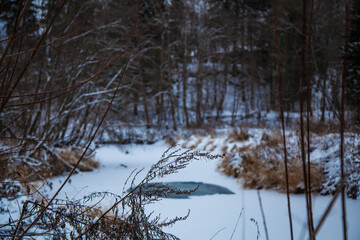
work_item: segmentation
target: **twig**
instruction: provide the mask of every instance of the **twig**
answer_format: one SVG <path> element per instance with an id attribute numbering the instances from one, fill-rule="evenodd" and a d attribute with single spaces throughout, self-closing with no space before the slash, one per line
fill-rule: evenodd
<path id="1" fill-rule="evenodd" d="M 339 195 L 343 190 L 344 189 L 344 185 L 345 184 L 341 183 L 335 194 L 333 198 L 326 209 L 317 226 L 314 231 L 315 236 L 319 231 L 329 214 L 337 199 Z"/>
<path id="2" fill-rule="evenodd" d="M 236 224 L 233 230 L 230 240 L 233 238 L 235 232 L 238 225 L 240 219 L 244 210 L 244 208 L 242 208 L 237 220 Z"/>
<path id="3" fill-rule="evenodd" d="M 225 227 L 221 229 L 216 232 L 210 239 L 211 240 L 219 233 L 227 228 Z"/>
<path id="4" fill-rule="evenodd" d="M 262 203 L 261 194 L 260 196 L 260 192 L 258 189 L 257 193 L 259 201 L 260 208 L 263 220 L 264 227 L 265 231 L 266 239 L 269 240 L 268 232 L 267 227 L 265 216 L 263 207 Z"/>
<path id="5" fill-rule="evenodd" d="M 256 226 L 257 230 L 257 240 L 258 240 L 260 236 L 260 232 L 258 222 L 253 218 L 250 219 L 250 220 L 252 223 L 253 221 Z"/>

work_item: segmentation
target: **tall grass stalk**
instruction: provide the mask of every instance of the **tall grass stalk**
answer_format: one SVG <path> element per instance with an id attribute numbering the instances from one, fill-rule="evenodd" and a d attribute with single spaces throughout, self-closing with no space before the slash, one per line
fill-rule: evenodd
<path id="1" fill-rule="evenodd" d="M 275 37 L 276 69 L 276 76 L 278 84 L 278 95 L 280 107 L 280 114 L 282 126 L 283 140 L 284 153 L 285 173 L 286 182 L 287 198 L 288 207 L 289 221 L 290 226 L 291 240 L 293 240 L 294 239 L 293 234 L 293 228 L 291 212 L 291 208 L 289 190 L 288 169 L 288 163 L 286 145 L 286 137 L 285 132 L 284 113 L 283 107 L 282 92 L 282 88 L 280 76 L 279 57 L 279 50 L 278 29 L 278 19 L 277 0 L 274 0 L 274 13 L 275 33 Z"/>

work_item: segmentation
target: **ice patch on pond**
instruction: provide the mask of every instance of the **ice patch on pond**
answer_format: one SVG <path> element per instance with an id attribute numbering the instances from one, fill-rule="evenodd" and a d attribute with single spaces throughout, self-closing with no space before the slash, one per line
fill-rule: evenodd
<path id="1" fill-rule="evenodd" d="M 195 182 L 189 181 L 191 182 L 168 182 L 156 183 L 146 184 L 143 186 L 141 191 L 145 194 L 154 195 L 165 198 L 182 199 L 188 198 L 191 196 L 201 196 L 219 194 L 235 194 L 235 193 L 224 187 L 218 185 L 205 183 L 201 182 Z M 178 190 L 182 192 L 188 192 L 186 193 L 166 193 L 158 191 L 159 187 L 163 187 L 164 186 L 169 187 L 173 189 Z M 139 192 L 138 188 L 135 192 Z M 127 190 L 131 191 L 132 189 Z"/>

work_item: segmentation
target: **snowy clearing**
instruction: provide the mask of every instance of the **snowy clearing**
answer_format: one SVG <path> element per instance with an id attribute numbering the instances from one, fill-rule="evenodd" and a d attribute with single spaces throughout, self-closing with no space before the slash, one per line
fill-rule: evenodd
<path id="1" fill-rule="evenodd" d="M 179 222 L 172 226 L 163 229 L 183 239 L 257 239 L 257 228 L 255 222 L 259 225 L 259 239 L 266 239 L 257 190 L 245 190 L 232 178 L 223 175 L 216 171 L 217 161 L 193 161 L 187 168 L 175 174 L 166 177 L 163 181 L 195 181 L 219 185 L 228 188 L 235 195 L 221 195 L 193 196 L 188 199 L 166 199 L 146 207 L 149 213 L 154 211 L 153 216 L 160 214 L 163 219 L 186 215 L 189 208 L 190 214 L 187 220 Z M 96 150 L 96 158 L 100 163 L 100 168 L 92 172 L 76 174 L 61 192 L 59 198 L 79 199 L 93 192 L 107 191 L 119 194 L 123 192 L 126 179 L 134 169 L 144 169 L 137 178 L 138 182 L 152 164 L 159 160 L 161 156 L 169 147 L 162 140 L 152 145 L 105 145 Z M 274 191 L 262 190 L 260 192 L 270 239 L 290 239 L 286 195 Z M 295 239 L 307 239 L 305 196 L 291 194 L 291 201 Z M 341 239 L 342 233 L 340 200 L 338 200 L 318 235 L 318 239 Z M 348 228 L 349 238 L 354 240 L 359 239 L 360 233 L 358 226 L 360 219 L 360 200 L 347 199 Z M 325 196 L 315 195 L 313 199 L 315 224 L 316 224 L 333 197 Z M 53 190 L 46 192 L 50 196 L 57 188 L 65 177 L 59 177 L 51 180 L 53 184 Z M 102 205 L 105 209 L 113 203 L 103 201 Z"/>

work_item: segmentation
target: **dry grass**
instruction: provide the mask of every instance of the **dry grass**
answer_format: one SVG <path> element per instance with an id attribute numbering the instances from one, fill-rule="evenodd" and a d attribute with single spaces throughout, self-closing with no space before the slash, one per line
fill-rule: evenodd
<path id="1" fill-rule="evenodd" d="M 243 152 L 249 151 L 252 145 L 250 144 L 243 146 L 237 148 L 238 153 L 241 154 Z"/>
<path id="2" fill-rule="evenodd" d="M 208 136 L 209 136 L 213 139 L 217 137 L 218 135 L 214 128 L 206 128 L 205 130 Z"/>
<path id="3" fill-rule="evenodd" d="M 37 165 L 33 165 L 29 164 L 25 161 L 14 161 L 10 164 L 7 162 L 12 161 L 6 158 L 0 159 L 2 166 L 1 171 L 1 179 L 7 179 L 11 181 L 17 181 L 23 190 L 25 194 L 34 193 L 38 187 L 36 184 L 37 181 L 43 181 L 49 178 L 63 174 L 63 173 L 71 170 L 81 156 L 82 152 L 79 150 L 71 148 L 65 148 L 52 153 L 46 152 L 46 155 L 35 155 L 32 161 L 38 161 Z M 90 155 L 81 161 L 78 167 L 79 171 L 91 171 L 99 167 L 99 163 L 94 160 Z M 3 190 L 3 195 L 9 196 L 13 196 L 15 192 L 13 190 L 9 189 L 6 194 Z"/>
<path id="4" fill-rule="evenodd" d="M 237 151 L 237 147 L 235 144 L 230 150 L 231 153 L 235 153 Z"/>
<path id="5" fill-rule="evenodd" d="M 246 130 L 237 128 L 235 128 L 230 132 L 228 134 L 228 139 L 236 142 L 239 142 L 248 140 L 250 136 Z"/>
<path id="6" fill-rule="evenodd" d="M 203 139 L 203 137 L 198 134 L 196 134 L 193 136 L 197 139 L 195 143 L 190 145 L 189 147 L 189 142 L 185 142 L 180 146 L 183 148 L 187 148 L 192 150 L 198 147 L 202 141 Z"/>
<path id="7" fill-rule="evenodd" d="M 208 151 L 212 152 L 213 151 L 216 149 L 216 145 L 212 145 L 210 149 Z"/>
<path id="8" fill-rule="evenodd" d="M 277 146 L 282 143 L 282 135 L 281 137 L 280 132 L 272 132 L 274 133 L 270 136 L 269 134 L 265 133 L 264 132 L 261 139 L 267 147 L 273 148 Z"/>
<path id="9" fill-rule="evenodd" d="M 285 170 L 283 156 L 282 135 L 280 131 L 275 129 L 263 132 L 260 143 L 250 143 L 245 145 L 243 141 L 247 141 L 251 137 L 247 129 L 241 128 L 235 128 L 228 132 L 225 142 L 221 149 L 225 156 L 217 167 L 219 171 L 229 176 L 236 178 L 243 183 L 243 187 L 255 189 L 275 189 L 282 192 L 286 192 Z M 293 193 L 300 193 L 304 192 L 303 168 L 302 162 L 299 157 L 297 142 L 289 143 L 288 156 L 289 190 Z M 320 164 L 311 163 L 311 180 L 313 192 L 318 192 L 322 189 L 325 178 L 324 170 Z M 196 135 L 196 143 L 186 147 L 191 149 L 195 148 L 204 140 L 202 136 Z M 215 149 L 214 140 L 209 140 L 205 145 L 203 150 L 211 150 Z M 291 134 L 290 138 L 294 138 L 293 133 L 289 133 Z"/>
<path id="10" fill-rule="evenodd" d="M 198 146 L 195 144 L 191 145 L 188 147 L 188 148 L 192 150 L 196 148 Z"/>
<path id="11" fill-rule="evenodd" d="M 227 152 L 228 146 L 224 145 L 221 149 L 221 152 L 224 154 L 228 153 Z"/>
<path id="12" fill-rule="evenodd" d="M 338 122 L 330 121 L 326 121 L 328 122 L 324 123 L 320 121 L 310 121 L 310 132 L 313 133 L 314 133 L 319 136 L 323 136 L 328 134 L 331 133 L 338 133 L 340 130 L 340 126 Z"/>
<path id="13" fill-rule="evenodd" d="M 58 199 L 52 202 L 39 198 L 37 201 L 29 200 L 24 203 L 21 211 L 21 228 L 17 229 L 17 221 L 9 221 L 9 226 L 1 235 L 7 239 L 22 234 L 26 238 L 36 231 L 38 237 L 46 237 L 51 236 L 57 239 L 133 239 L 179 239 L 173 235 L 163 232 L 162 228 L 168 226 L 172 225 L 179 221 L 185 220 L 189 215 L 190 211 L 184 216 L 162 219 L 158 216 L 153 217 L 152 213 L 147 214 L 145 210 L 145 206 L 161 200 L 164 196 L 171 194 L 186 194 L 195 190 L 185 191 L 172 186 L 151 184 L 154 179 L 175 173 L 187 166 L 191 161 L 200 159 L 215 160 L 223 157 L 220 155 L 212 155 L 209 153 L 201 153 L 197 151 L 184 151 L 180 152 L 176 150 L 171 151 L 167 150 L 158 162 L 153 165 L 139 184 L 135 184 L 137 173 L 130 180 L 129 189 L 126 194 L 119 195 L 108 192 L 95 192 L 76 201 L 66 199 L 64 200 Z M 72 163 L 72 156 L 81 153 L 72 151 L 69 154 L 65 149 L 59 156 L 69 159 L 69 163 Z M 42 210 L 45 211 L 39 219 L 37 225 L 33 225 L 32 216 L 38 215 Z M 109 206 L 99 205 L 106 197 L 112 205 Z M 27 233 L 23 229 L 32 229 Z M 33 188 L 39 188 L 35 184 Z M 45 204 L 49 205 L 44 208 Z"/>
<path id="14" fill-rule="evenodd" d="M 52 172 L 48 169 L 51 167 L 44 165 L 38 167 L 34 167 L 24 163 L 19 163 L 21 164 L 13 164 L 9 169 L 9 173 L 8 178 L 22 182 L 32 182 L 45 179 L 52 176 Z"/>
<path id="15" fill-rule="evenodd" d="M 214 141 L 210 141 L 208 142 L 207 142 L 203 148 L 204 151 L 207 150 L 208 147 L 210 147 L 210 150 L 208 151 L 213 151 L 211 150 L 214 146 Z"/>
<path id="16" fill-rule="evenodd" d="M 285 170 L 283 158 L 282 141 L 282 137 L 279 131 L 273 131 L 270 133 L 263 133 L 260 144 L 256 146 L 249 144 L 236 148 L 236 146 L 230 149 L 225 146 L 221 150 L 227 155 L 218 166 L 218 170 L 226 175 L 234 177 L 240 180 L 245 188 L 260 189 L 275 189 L 282 192 L 286 192 Z M 298 157 L 297 151 L 288 152 L 289 186 L 290 192 L 295 193 L 301 193 L 304 191 L 303 170 L 303 166 L 301 161 Z M 322 168 L 319 164 L 311 163 L 311 176 L 312 190 L 317 193 L 322 189 L 322 185 L 325 178 L 324 172 Z M 237 141 L 246 140 L 249 136 L 246 131 L 237 129 L 230 133 L 228 140 L 236 139 Z"/>
<path id="17" fill-rule="evenodd" d="M 60 158 L 65 161 L 72 166 L 76 166 L 75 165 L 81 156 L 83 152 L 75 149 L 70 148 L 68 149 L 62 149 L 57 152 Z M 91 158 L 92 157 L 85 157 L 80 163 L 78 166 L 78 170 L 86 172 L 91 171 L 99 167 L 99 163 Z M 64 169 L 66 169 L 66 167 L 62 162 L 58 161 L 56 161 L 59 168 Z"/>
<path id="18" fill-rule="evenodd" d="M 187 147 L 188 148 L 192 150 L 193 149 L 197 148 L 199 146 L 203 139 L 203 137 L 197 134 L 195 134 L 195 138 L 197 138 L 197 141 L 193 144 Z"/>
<path id="19" fill-rule="evenodd" d="M 258 158 L 257 154 L 247 154 L 243 156 L 243 160 L 240 169 L 240 177 L 245 188 L 260 189 L 264 188 L 267 189 L 276 189 L 282 192 L 286 191 L 285 169 L 283 161 L 270 159 L 265 161 Z M 289 189 L 291 193 L 304 193 L 303 168 L 300 159 L 291 159 L 288 164 L 289 174 Z M 324 177 L 323 171 L 320 165 L 316 164 L 311 164 L 311 176 L 312 190 L 317 193 L 321 190 Z"/>
<path id="20" fill-rule="evenodd" d="M 178 138 L 176 137 L 168 137 L 165 139 L 165 143 L 171 147 L 175 147 L 177 144 Z"/>
<path id="21" fill-rule="evenodd" d="M 240 165 L 238 162 L 234 161 L 231 161 L 234 159 L 234 155 L 233 154 L 229 154 L 225 156 L 220 163 L 217 168 L 218 170 L 228 176 L 233 176 L 231 177 L 237 178 L 239 177 L 240 169 Z"/>

